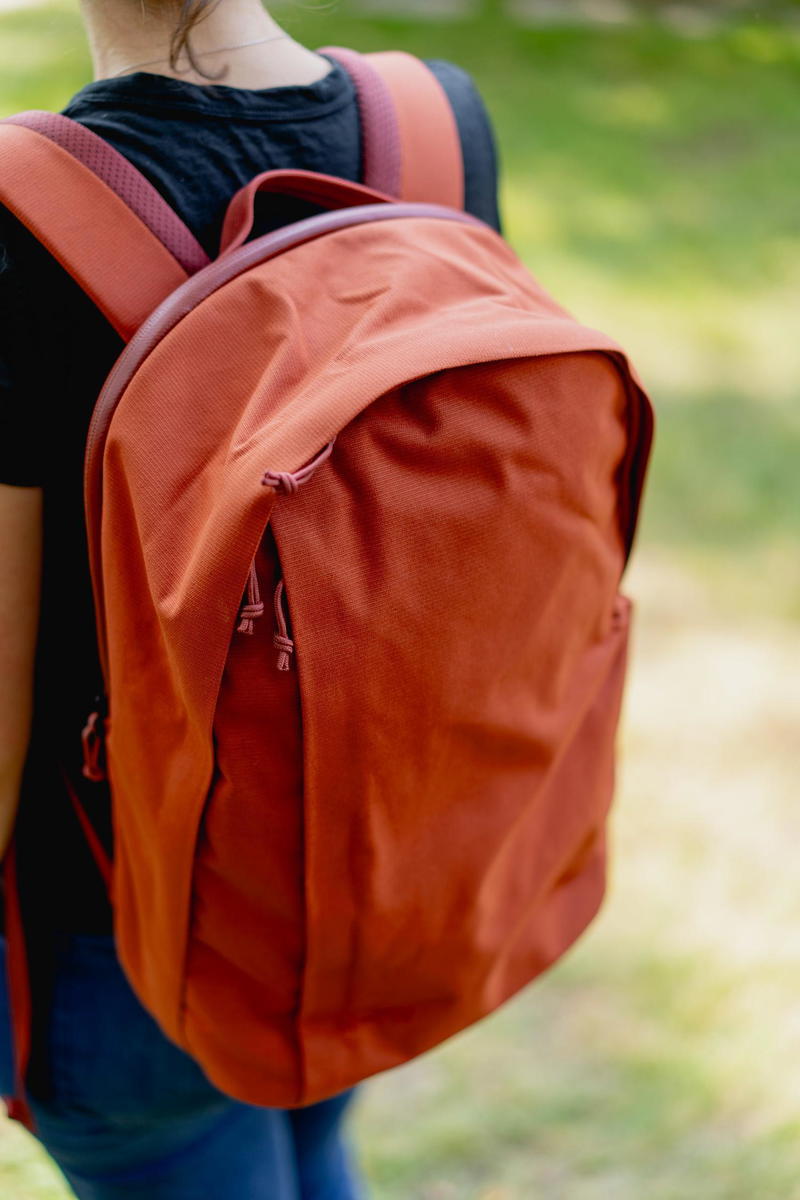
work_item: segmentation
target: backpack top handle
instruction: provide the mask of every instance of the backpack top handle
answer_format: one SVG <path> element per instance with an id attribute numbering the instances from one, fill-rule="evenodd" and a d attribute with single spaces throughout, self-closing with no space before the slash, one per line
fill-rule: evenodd
<path id="1" fill-rule="evenodd" d="M 218 261 L 242 246 L 251 234 L 254 222 L 256 195 L 270 193 L 314 204 L 328 211 L 357 206 L 393 203 L 392 196 L 340 178 L 312 172 L 284 169 L 267 171 L 255 177 L 247 186 L 236 193 L 229 205 L 223 226 Z"/>

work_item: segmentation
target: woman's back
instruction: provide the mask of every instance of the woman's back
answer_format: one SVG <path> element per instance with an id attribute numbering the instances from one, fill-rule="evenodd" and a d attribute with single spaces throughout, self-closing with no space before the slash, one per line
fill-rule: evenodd
<path id="1" fill-rule="evenodd" d="M 36 1014 L 28 1092 L 43 1140 L 82 1198 L 214 1196 L 349 1200 L 357 1193 L 338 1132 L 349 1086 L 420 1053 L 496 1008 L 560 956 L 597 912 L 605 881 L 605 831 L 630 608 L 618 589 L 632 540 L 652 429 L 647 401 L 617 344 L 570 319 L 497 238 L 495 147 L 480 99 L 459 69 L 389 54 L 372 61 L 333 52 L 353 76 L 284 38 L 257 0 L 187 0 L 210 55 L 246 54 L 226 82 L 179 78 L 174 53 L 162 73 L 143 73 L 170 24 L 165 0 L 157 39 L 131 8 L 87 0 L 99 77 L 66 110 L 114 147 L 98 154 L 105 170 L 126 155 L 156 187 L 214 259 L 221 239 L 225 258 L 189 282 L 156 234 L 85 170 L 29 129 L 5 128 L 2 150 L 53 172 L 55 194 L 88 196 L 75 215 L 56 209 L 51 194 L 4 182 L 3 194 L 132 341 L 102 396 L 87 447 L 87 507 L 105 681 L 98 666 L 83 525 L 82 468 L 90 412 L 123 343 L 67 276 L 8 215 L 0 225 L 6 263 L 0 297 L 9 317 L 0 344 L 0 395 L 10 450 L 0 460 L 0 560 L 20 561 L 24 588 L 0 565 L 0 635 L 15 652 L 12 686 L 0 684 L 0 734 L 21 763 L 26 721 L 13 720 L 14 686 L 31 693 L 40 496 L 44 499 L 44 572 L 36 712 L 18 828 L 17 870 Z M 108 791 L 81 778 L 80 729 L 91 710 L 114 784 L 116 947 L 101 886 L 68 804 L 71 779 L 110 844 Z M 258 188 L 317 196 L 335 210 L 242 249 Z M 309 215 L 304 205 L 262 197 L 257 235 Z M 7 495 L 15 486 L 38 495 L 18 521 Z M 264 89 L 266 42 L 287 47 Z M 117 949 L 139 995 L 173 1045 L 135 999 L 117 964 Z M 345 182 L 363 176 L 401 204 Z M 13 631 L 15 605 L 27 613 L 23 635 Z M 14 788 L 6 786 L 0 813 L 12 811 Z M 109 12 L 128 30 L 118 45 Z M 273 594 L 274 627 L 261 599 Z"/>
<path id="2" fill-rule="evenodd" d="M 0 277 L 0 483 L 43 486 L 45 498 L 45 544 L 37 706 L 22 825 L 21 852 L 36 856 L 38 876 L 49 879 L 48 895 L 31 896 L 30 905 L 45 904 L 49 911 L 35 914 L 63 930 L 98 933 L 110 930 L 110 914 L 100 880 L 70 806 L 65 803 L 57 765 L 66 764 L 74 781 L 80 782 L 80 732 L 101 688 L 85 546 L 82 486 L 83 449 L 94 400 L 123 343 L 72 280 L 12 217 L 0 216 L 0 245 L 5 248 L 6 268 Z M 217 253 L 223 217 L 231 196 L 262 170 L 292 167 L 358 180 L 362 177 L 361 131 L 354 87 L 342 67 L 332 62 L 330 72 L 313 84 L 250 91 L 218 84 L 200 85 L 145 72 L 89 83 L 63 111 L 108 141 L 148 177 L 213 257 Z M 495 147 L 485 108 L 467 74 L 450 63 L 429 63 L 447 93 L 456 115 L 464 153 L 467 210 L 499 229 Z M 314 211 L 299 202 L 270 198 L 259 213 L 257 231 L 264 233 Z M 111 836 L 105 787 L 81 784 L 81 795 L 97 826 Z M 37 835 L 44 820 L 51 834 L 44 846 Z"/>
<path id="3" fill-rule="evenodd" d="M 123 344 L 74 282 L 11 215 L 0 209 L 0 485 L 43 491 L 44 546 L 35 712 L 17 829 L 17 862 L 36 1012 L 29 1088 L 42 1139 L 80 1197 L 215 1195 L 261 1200 L 322 1195 L 349 1200 L 359 1192 L 339 1130 L 348 1095 L 297 1113 L 249 1109 L 218 1094 L 187 1055 L 168 1043 L 132 995 L 115 959 L 108 898 L 63 787 L 60 768 L 65 766 L 103 840 L 111 842 L 109 799 L 105 786 L 81 781 L 81 729 L 101 687 L 85 538 L 82 491 L 84 447 L 93 404 Z M 361 177 L 361 129 L 353 84 L 336 63 L 321 77 L 304 51 L 309 78 L 297 83 L 279 70 L 280 87 L 234 87 L 136 71 L 88 84 L 64 111 L 105 139 L 149 178 L 213 257 L 217 253 L 223 214 L 232 195 L 258 173 L 277 167 L 301 168 L 356 180 Z M 455 110 L 464 151 L 467 209 L 498 227 L 495 151 L 485 109 L 467 76 L 453 65 L 431 63 Z M 258 214 L 258 233 L 302 217 L 308 210 L 296 202 L 272 202 Z M 7 1025 L 0 1029 L 0 1093 L 12 1093 Z M 122 39 L 117 48 L 125 64 L 143 57 Z M 95 4 L 93 19 L 102 23 L 109 13 Z"/>

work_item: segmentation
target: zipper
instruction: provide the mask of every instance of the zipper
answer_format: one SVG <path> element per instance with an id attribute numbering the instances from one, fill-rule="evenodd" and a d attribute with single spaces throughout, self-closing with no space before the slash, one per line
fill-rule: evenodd
<path id="1" fill-rule="evenodd" d="M 287 619 L 284 608 L 285 588 L 284 579 L 280 578 L 274 594 L 274 607 L 276 626 L 276 631 L 273 638 L 273 644 L 278 653 L 277 669 L 282 672 L 289 672 L 291 665 L 292 657 L 295 652 L 295 642 L 289 635 Z"/>
<path id="2" fill-rule="evenodd" d="M 82 774 L 88 780 L 99 783 L 107 780 L 106 757 L 106 739 L 108 712 L 107 700 L 103 694 L 97 694 L 94 709 L 87 719 L 81 737 L 83 756 Z"/>
<path id="3" fill-rule="evenodd" d="M 246 599 L 239 612 L 238 633 L 249 635 L 253 635 L 255 629 L 254 624 L 255 620 L 263 616 L 264 610 L 264 605 L 261 598 L 259 581 L 257 574 L 255 558 L 251 565 L 248 580 Z"/>
<path id="4" fill-rule="evenodd" d="M 336 439 L 334 437 L 314 459 L 294 473 L 282 473 L 267 471 L 262 478 L 262 485 L 288 497 L 294 496 L 302 485 L 308 482 L 322 465 L 331 457 Z M 273 643 L 278 654 L 277 669 L 282 672 L 289 672 L 296 644 L 289 634 L 288 621 L 285 606 L 285 586 L 283 577 L 279 576 L 273 599 L 275 626 Z M 255 557 L 250 568 L 245 596 L 238 614 L 237 632 L 251 637 L 255 631 L 254 621 L 264 615 L 265 607 L 262 600 Z"/>
<path id="5" fill-rule="evenodd" d="M 273 645 L 278 654 L 277 669 L 282 672 L 289 672 L 295 650 L 295 643 L 289 632 L 289 626 L 286 605 L 286 593 L 284 580 L 279 566 L 278 582 L 273 594 L 273 606 L 274 622 Z M 245 599 L 239 611 L 237 633 L 252 636 L 255 631 L 254 621 L 264 616 L 265 606 L 262 600 L 255 558 L 250 571 Z M 89 729 L 88 723 L 84 735 Z"/>

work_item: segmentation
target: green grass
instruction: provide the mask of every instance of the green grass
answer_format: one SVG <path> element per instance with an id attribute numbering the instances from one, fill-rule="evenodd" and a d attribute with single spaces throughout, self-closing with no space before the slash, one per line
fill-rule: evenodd
<path id="1" fill-rule="evenodd" d="M 290 30 L 311 44 L 342 43 L 364 48 L 397 47 L 461 62 L 480 83 L 498 127 L 504 167 L 503 203 L 509 237 L 538 276 L 581 317 L 610 331 L 629 347 L 656 401 L 660 429 L 636 563 L 628 584 L 641 603 L 634 673 L 628 704 L 613 883 L 606 909 L 589 937 L 548 977 L 484 1025 L 367 1089 L 357 1136 L 377 1200 L 800 1200 L 800 1097 L 795 1080 L 800 1043 L 795 1001 L 800 980 L 800 912 L 791 847 L 797 844 L 796 768 L 800 594 L 800 345 L 796 318 L 800 270 L 800 157 L 798 150 L 799 27 L 744 7 L 707 36 L 684 39 L 649 17 L 626 26 L 521 29 L 479 22 L 415 22 L 350 16 L 347 8 L 282 6 Z M 89 75 L 75 13 L 61 6 L 0 16 L 0 110 L 61 106 Z M 62 1193 L 22 1134 L 0 1133 L 0 1193 L 12 1200 L 53 1200 Z"/>

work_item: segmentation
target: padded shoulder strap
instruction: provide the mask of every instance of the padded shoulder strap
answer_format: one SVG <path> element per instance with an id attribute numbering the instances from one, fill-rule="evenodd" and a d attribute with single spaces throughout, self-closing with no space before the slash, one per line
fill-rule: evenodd
<path id="1" fill-rule="evenodd" d="M 463 210 L 465 191 L 463 157 L 460 137 L 454 114 L 448 98 L 437 78 L 419 59 L 403 52 L 384 52 L 367 56 L 370 64 L 378 73 L 391 93 L 398 119 L 402 152 L 402 198 L 411 201 L 434 202 Z"/>
<path id="2" fill-rule="evenodd" d="M 0 202 L 13 213 L 63 266 L 99 308 L 124 340 L 128 341 L 151 312 L 188 277 L 187 272 L 148 227 L 107 184 L 88 167 L 42 133 L 4 121 L 0 125 Z"/>
<path id="3" fill-rule="evenodd" d="M 350 73 L 357 91 L 364 135 L 365 184 L 407 201 L 435 203 L 459 209 L 464 209 L 465 191 L 463 156 L 459 131 L 449 100 L 439 81 L 423 62 L 403 52 L 385 52 L 363 56 L 336 46 L 323 52 L 337 61 Z"/>
<path id="4" fill-rule="evenodd" d="M 145 176 L 109 143 L 86 127 L 60 114 L 34 110 L 6 118 L 6 123 L 27 127 L 47 137 L 80 161 L 109 186 L 140 218 L 190 274 L 209 264 L 208 255 L 182 220 Z"/>

